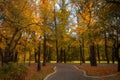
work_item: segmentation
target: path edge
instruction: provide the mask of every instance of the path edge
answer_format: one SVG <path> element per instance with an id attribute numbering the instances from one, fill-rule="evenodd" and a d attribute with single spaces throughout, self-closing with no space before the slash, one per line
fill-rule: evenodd
<path id="1" fill-rule="evenodd" d="M 46 76 L 43 80 L 47 80 L 48 78 L 56 73 L 56 65 L 53 70 L 55 71 L 51 73 Z"/>

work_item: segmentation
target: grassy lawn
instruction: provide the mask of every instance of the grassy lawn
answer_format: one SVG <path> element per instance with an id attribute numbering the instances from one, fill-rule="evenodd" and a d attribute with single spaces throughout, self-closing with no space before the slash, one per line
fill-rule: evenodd
<path id="1" fill-rule="evenodd" d="M 67 63 L 75 63 L 79 64 L 81 62 L 79 61 L 67 61 Z M 100 61 L 100 64 L 107 64 L 107 61 Z M 86 64 L 90 64 L 90 61 L 85 61 Z M 56 61 L 50 61 L 50 63 L 56 63 Z M 30 61 L 30 64 L 31 63 L 35 63 L 35 61 Z M 24 63 L 23 61 L 19 61 L 21 62 L 17 62 L 20 63 Z M 24 62 L 27 63 L 28 65 L 29 61 Z M 112 61 L 110 61 L 110 64 L 112 64 Z M 117 64 L 117 61 L 115 61 L 115 64 Z M 97 63 L 99 63 L 98 60 Z M 42 60 L 41 63 L 43 62 Z"/>
<path id="2" fill-rule="evenodd" d="M 53 67 L 49 66 L 48 66 L 43 67 L 42 65 L 42 68 L 40 72 L 37 72 L 37 67 L 35 66 L 32 66 L 28 67 L 28 75 L 27 75 L 25 80 L 42 80 L 49 74 L 53 72 Z"/>
<path id="3" fill-rule="evenodd" d="M 71 61 L 67 63 L 78 63 L 79 65 L 80 61 Z M 107 61 L 100 61 L 100 64 L 107 64 Z M 90 61 L 85 61 L 86 64 L 90 64 Z M 112 64 L 112 61 L 110 61 L 110 64 Z M 117 61 L 115 61 L 115 64 L 117 64 Z M 97 63 L 99 63 L 98 60 Z"/>

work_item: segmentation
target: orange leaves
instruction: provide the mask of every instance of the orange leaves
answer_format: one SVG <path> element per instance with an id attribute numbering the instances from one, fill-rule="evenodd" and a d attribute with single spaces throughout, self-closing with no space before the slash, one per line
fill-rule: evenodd
<path id="1" fill-rule="evenodd" d="M 4 50 L 6 46 L 5 42 L 0 42 L 0 49 L 3 49 Z"/>
<path id="2" fill-rule="evenodd" d="M 38 67 L 35 66 L 30 66 L 29 68 L 28 66 L 28 71 L 29 75 L 27 77 L 26 75 L 26 80 L 33 80 L 34 78 L 34 80 L 38 79 L 42 80 L 43 79 L 49 74 L 53 72 L 53 67 L 49 66 L 48 66 L 43 67 L 42 65 L 42 71 L 38 72 L 37 72 L 36 68 Z"/>
<path id="3" fill-rule="evenodd" d="M 51 6 L 52 7 L 49 1 L 50 0 L 40 0 L 40 6 L 39 4 L 40 8 L 40 13 L 43 13 L 40 15 L 43 15 L 47 17 L 49 14 L 51 10 Z"/>
<path id="4" fill-rule="evenodd" d="M 89 27 L 78 27 L 75 29 L 70 31 L 73 32 L 77 32 L 78 34 L 82 34 L 89 29 L 87 28 Z"/>
<path id="5" fill-rule="evenodd" d="M 77 27 L 76 30 L 79 31 L 80 34 L 84 33 L 88 28 L 89 27 Z"/>
<path id="6" fill-rule="evenodd" d="M 78 68 L 86 70 L 87 74 L 93 76 L 103 76 L 110 75 L 116 73 L 117 73 L 117 66 L 100 66 L 96 67 L 86 66 L 81 66 Z"/>

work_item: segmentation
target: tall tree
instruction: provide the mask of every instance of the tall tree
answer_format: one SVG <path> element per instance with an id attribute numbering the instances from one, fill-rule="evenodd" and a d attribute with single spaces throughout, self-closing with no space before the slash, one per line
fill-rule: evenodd
<path id="1" fill-rule="evenodd" d="M 113 42 L 113 47 L 116 48 L 112 50 L 115 50 L 115 57 L 117 58 L 118 66 L 118 71 L 120 71 L 120 64 L 119 49 L 119 41 L 118 37 L 120 36 L 119 29 L 120 31 L 119 24 L 120 26 L 119 20 L 120 22 L 120 14 L 119 13 L 120 9 L 117 7 L 120 7 L 120 2 L 116 0 L 106 0 L 106 2 L 104 2 L 104 4 L 102 8 L 101 7 L 100 11 L 102 10 L 99 15 L 100 20 L 104 22 L 101 23 L 105 25 L 103 27 L 104 31 L 108 32 L 107 33 L 107 39 L 111 39 L 115 42 Z"/>
<path id="2" fill-rule="evenodd" d="M 47 65 L 46 64 L 47 50 L 47 44 L 46 46 L 47 40 L 47 36 L 50 35 L 51 32 L 50 27 L 53 21 L 53 15 L 52 10 L 52 6 L 49 0 L 40 0 L 40 4 L 39 7 L 40 5 L 39 11 L 40 9 L 39 15 L 40 13 L 40 17 L 42 21 L 42 27 L 44 40 L 42 41 L 44 41 L 43 46 L 43 53 L 44 51 L 43 56 L 43 66 Z"/>
<path id="3" fill-rule="evenodd" d="M 7 63 L 14 60 L 12 59 L 15 57 L 15 53 L 16 47 L 17 47 L 20 40 L 23 36 L 24 33 L 25 35 L 25 31 L 26 29 L 30 30 L 32 29 L 27 29 L 32 27 L 30 26 L 34 26 L 37 25 L 37 21 L 36 23 L 34 15 L 33 12 L 33 10 L 31 6 L 29 1 L 23 0 L 24 1 L 19 0 L 15 0 L 9 1 L 10 0 L 7 0 L 0 2 L 2 4 L 0 4 L 2 7 L 2 14 L 3 18 L 1 22 L 0 35 L 2 37 L 3 41 L 2 43 L 5 43 L 5 48 L 3 49 L 4 53 L 4 63 Z"/>

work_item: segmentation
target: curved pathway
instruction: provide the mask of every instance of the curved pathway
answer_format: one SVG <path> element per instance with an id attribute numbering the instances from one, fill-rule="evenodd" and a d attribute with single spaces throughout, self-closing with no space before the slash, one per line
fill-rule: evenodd
<path id="1" fill-rule="evenodd" d="M 67 64 L 57 64 L 55 68 L 55 72 L 45 78 L 44 80 L 102 80 L 99 78 L 94 78 L 85 76 L 84 72 L 82 70 L 78 70 L 75 66 Z"/>

